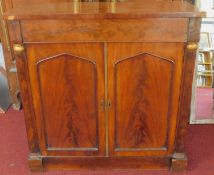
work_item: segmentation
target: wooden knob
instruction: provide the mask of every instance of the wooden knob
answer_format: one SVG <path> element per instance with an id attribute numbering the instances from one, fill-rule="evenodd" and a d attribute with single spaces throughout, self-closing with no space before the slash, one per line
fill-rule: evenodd
<path id="1" fill-rule="evenodd" d="M 196 43 L 190 43 L 187 45 L 187 49 L 191 51 L 197 50 L 198 48 L 198 44 Z"/>
<path id="2" fill-rule="evenodd" d="M 24 46 L 20 44 L 14 44 L 13 47 L 14 52 L 18 54 L 22 53 L 23 51 L 24 53 Z"/>

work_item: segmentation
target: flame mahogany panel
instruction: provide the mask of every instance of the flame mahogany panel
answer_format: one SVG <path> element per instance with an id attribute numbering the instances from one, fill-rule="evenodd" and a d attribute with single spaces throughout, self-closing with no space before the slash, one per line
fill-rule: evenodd
<path id="1" fill-rule="evenodd" d="M 167 43 L 166 44 L 158 43 L 154 44 L 150 43 L 111 43 L 108 48 L 112 52 L 109 52 L 109 97 L 112 101 L 112 109 L 109 114 L 109 119 L 110 147 L 112 155 L 135 156 L 150 155 L 166 155 L 171 153 L 175 139 L 177 114 L 178 110 L 180 88 L 183 57 L 183 44 Z"/>
<path id="2" fill-rule="evenodd" d="M 62 155 L 66 152 L 71 155 L 95 155 L 102 154 L 103 148 L 102 141 L 104 129 L 103 114 L 99 111 L 98 104 L 102 97 L 104 92 L 101 88 L 103 85 L 103 74 L 101 71 L 103 63 L 101 52 L 102 52 L 102 44 L 91 44 L 90 46 L 86 44 L 70 44 L 66 45 L 56 44 L 49 45 L 45 44 L 37 45 L 38 44 L 27 45 L 28 58 L 30 73 L 30 77 L 31 87 L 34 91 L 33 96 L 34 105 L 38 129 L 41 141 L 40 144 L 44 153 L 50 155 Z M 81 55 L 80 50 L 81 46 L 85 48 L 85 53 Z M 91 54 L 91 50 L 96 50 L 96 49 L 100 50 L 95 54 Z M 99 60 L 96 59 L 99 55 Z"/>
<path id="3" fill-rule="evenodd" d="M 97 85 L 96 64 L 90 61 L 67 54 L 63 54 L 42 60 L 37 63 L 37 68 L 39 80 L 41 100 L 46 130 L 47 143 L 48 149 L 72 148 L 77 149 L 91 148 L 96 150 L 98 145 L 97 130 L 97 107 L 96 103 L 97 95 Z M 52 106 L 57 106 L 55 111 Z M 65 110 L 59 110 L 57 109 L 64 109 Z M 81 79 L 79 77 L 83 75 Z"/>
<path id="4" fill-rule="evenodd" d="M 170 60 L 146 53 L 144 53 L 116 62 L 115 67 L 115 110 L 116 130 L 115 141 L 117 150 L 132 150 L 139 149 L 144 150 L 148 149 L 159 150 L 166 149 L 166 143 L 168 131 L 169 104 L 172 80 L 174 63 Z M 127 74 L 124 73 L 129 70 Z"/>

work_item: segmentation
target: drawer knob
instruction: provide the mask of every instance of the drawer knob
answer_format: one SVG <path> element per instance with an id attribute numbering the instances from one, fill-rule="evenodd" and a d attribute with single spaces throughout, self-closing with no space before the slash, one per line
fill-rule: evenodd
<path id="1" fill-rule="evenodd" d="M 24 53 L 24 49 L 25 50 L 23 45 L 19 44 L 14 44 L 13 47 L 14 52 L 17 54 L 21 54 L 23 51 Z"/>

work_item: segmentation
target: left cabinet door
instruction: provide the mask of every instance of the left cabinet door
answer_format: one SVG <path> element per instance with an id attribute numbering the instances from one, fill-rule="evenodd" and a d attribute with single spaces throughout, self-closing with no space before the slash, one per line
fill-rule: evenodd
<path id="1" fill-rule="evenodd" d="M 29 73 L 33 104 L 36 118 L 37 131 L 39 136 L 39 142 L 42 155 L 53 156 L 101 156 L 105 154 L 105 119 L 104 110 L 101 104 L 104 99 L 104 73 L 103 44 L 99 43 L 83 43 L 61 44 L 42 44 L 26 44 L 26 51 Z"/>

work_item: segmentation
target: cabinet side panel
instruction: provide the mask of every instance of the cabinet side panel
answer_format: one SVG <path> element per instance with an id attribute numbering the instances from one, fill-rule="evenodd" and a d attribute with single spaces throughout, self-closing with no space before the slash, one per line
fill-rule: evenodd
<path id="1" fill-rule="evenodd" d="M 192 93 L 192 85 L 194 73 L 196 54 L 197 50 L 190 50 L 186 49 L 184 57 L 184 61 L 183 68 L 184 66 L 183 73 L 182 81 L 181 98 L 179 108 L 179 120 L 177 133 L 176 140 L 176 152 L 184 152 L 184 142 L 188 125 L 190 116 L 191 97 Z M 200 38 L 201 18 L 190 18 L 189 22 L 189 26 L 188 41 L 190 43 L 195 42 L 196 44 L 198 43 Z"/>
<path id="2" fill-rule="evenodd" d="M 23 109 L 24 109 L 25 122 L 28 139 L 29 147 L 29 152 L 32 153 L 38 153 L 40 152 L 37 129 L 36 128 L 35 115 L 33 107 L 32 98 L 32 93 L 30 85 L 29 73 L 27 68 L 28 66 L 26 53 L 24 52 L 21 54 L 14 54 L 16 61 L 17 70 L 19 83 L 21 93 Z M 10 41 L 11 45 L 16 44 L 22 44 L 22 41 L 20 25 L 19 21 L 14 21 L 9 24 L 10 37 Z M 17 82 L 12 82 L 15 83 Z"/>

